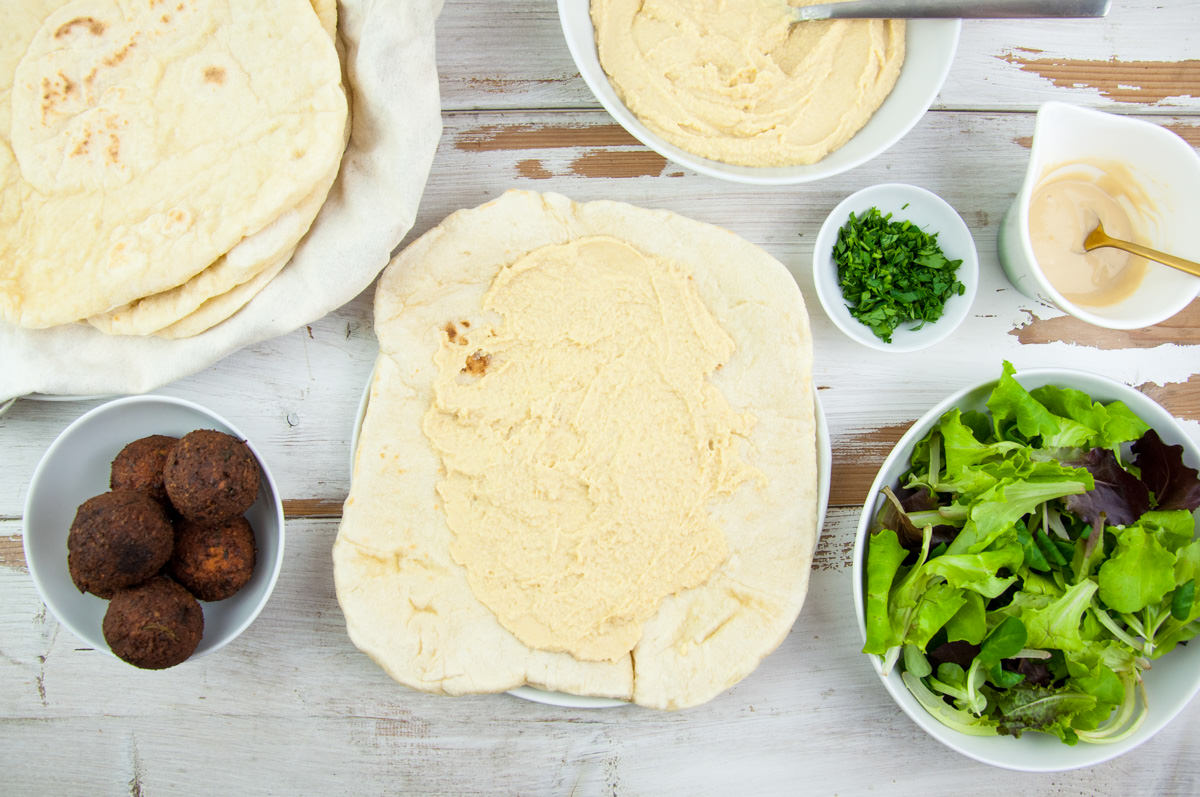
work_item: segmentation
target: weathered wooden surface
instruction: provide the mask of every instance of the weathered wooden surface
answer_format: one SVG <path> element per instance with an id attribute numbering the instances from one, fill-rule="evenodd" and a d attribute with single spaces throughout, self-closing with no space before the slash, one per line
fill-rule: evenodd
<path id="1" fill-rule="evenodd" d="M 7 794 L 334 793 L 646 794 L 821 793 L 1196 793 L 1200 782 L 1193 741 L 1200 732 L 1200 708 L 1192 706 L 1156 738 L 1121 759 L 1080 772 L 1038 776 L 1001 772 L 944 750 L 897 710 L 859 652 L 850 599 L 849 556 L 859 505 L 881 459 L 910 423 L 948 392 L 995 375 L 1005 357 L 1020 367 L 1069 366 L 1111 375 L 1159 399 L 1200 441 L 1200 303 L 1156 328 L 1129 333 L 1098 331 L 1018 295 L 1005 281 L 995 256 L 996 225 L 1021 183 L 1037 104 L 1053 98 L 1150 117 L 1200 145 L 1200 2 L 1120 1 L 1103 22 L 966 22 L 952 73 L 934 107 L 913 132 L 876 161 L 810 186 L 758 189 L 723 183 L 673 166 L 632 140 L 599 108 L 571 64 L 551 1 L 447 0 L 437 39 L 446 129 L 411 240 L 453 210 L 486 201 L 509 187 L 559 191 L 579 200 L 605 198 L 670 209 L 727 227 L 765 248 L 788 266 L 809 298 L 812 241 L 825 214 L 846 194 L 877 181 L 913 182 L 939 193 L 958 209 L 977 239 L 983 280 L 971 316 L 954 339 L 918 355 L 888 356 L 858 347 L 839 333 L 810 298 L 817 358 L 815 379 L 828 417 L 835 456 L 832 502 L 805 610 L 789 638 L 752 676 L 707 706 L 671 715 L 630 708 L 590 711 L 540 706 L 504 695 L 449 700 L 415 693 L 394 684 L 348 642 L 333 592 L 329 553 L 347 488 L 350 428 L 375 352 L 369 292 L 312 326 L 249 348 L 160 392 L 197 400 L 229 418 L 262 446 L 285 496 L 289 520 L 286 564 L 271 602 L 247 633 L 221 652 L 161 673 L 141 673 L 81 644 L 44 609 L 23 563 L 20 520 L 28 479 L 45 448 L 70 421 L 99 402 L 18 402 L 0 421 L 0 792 Z"/>

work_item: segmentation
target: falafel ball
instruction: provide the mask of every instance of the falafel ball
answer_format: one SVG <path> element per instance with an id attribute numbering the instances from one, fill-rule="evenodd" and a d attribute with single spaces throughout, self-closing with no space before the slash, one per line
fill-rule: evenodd
<path id="1" fill-rule="evenodd" d="M 175 547 L 168 565 L 170 574 L 201 601 L 218 601 L 232 596 L 248 582 L 253 574 L 256 557 L 254 533 L 248 521 L 241 516 L 213 525 L 200 524 L 184 519 L 177 525 Z"/>
<path id="2" fill-rule="evenodd" d="M 168 453 L 178 443 L 178 438 L 164 435 L 151 435 L 134 441 L 125 446 L 114 459 L 111 466 L 110 481 L 110 489 L 125 489 L 144 492 L 164 504 L 168 505 L 168 498 L 163 482 L 163 472 Z"/>
<path id="3" fill-rule="evenodd" d="M 163 669 L 181 663 L 193 653 L 201 640 L 204 624 L 202 608 L 194 596 L 182 586 L 160 575 L 143 583 L 116 592 L 110 602 L 102 624 L 103 635 L 115 655 L 134 666 L 146 669 Z"/>
<path id="4" fill-rule="evenodd" d="M 202 524 L 216 524 L 243 514 L 254 503 L 259 489 L 260 473 L 256 459 L 244 442 L 228 434 L 214 430 L 196 430 L 185 435 L 168 454 L 164 470 L 164 484 L 171 503 L 183 517 Z"/>
<path id="5" fill-rule="evenodd" d="M 174 544 L 174 535 L 171 522 L 163 506 L 144 493 L 125 490 L 116 490 L 88 499 L 78 508 L 68 534 L 68 567 L 72 580 L 81 592 L 90 592 L 102 598 L 109 598 L 116 590 L 136 584 L 156 574 L 169 560 Z"/>

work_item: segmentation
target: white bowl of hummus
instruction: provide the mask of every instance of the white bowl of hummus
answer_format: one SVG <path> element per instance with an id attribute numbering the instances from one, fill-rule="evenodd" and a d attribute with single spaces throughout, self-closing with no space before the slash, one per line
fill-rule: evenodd
<path id="1" fill-rule="evenodd" d="M 961 24 L 960 20 L 847 20 L 806 22 L 789 29 L 783 0 L 743 0 L 743 6 L 692 0 L 649 4 L 626 0 L 559 0 L 558 8 L 565 39 L 582 77 L 605 109 L 635 138 L 676 164 L 719 179 L 759 185 L 804 183 L 842 173 L 875 157 L 901 139 L 928 110 L 947 75 L 956 50 Z"/>

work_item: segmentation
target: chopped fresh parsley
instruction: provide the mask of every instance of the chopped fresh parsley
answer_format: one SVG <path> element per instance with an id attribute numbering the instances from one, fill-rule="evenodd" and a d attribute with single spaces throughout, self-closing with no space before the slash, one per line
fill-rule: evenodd
<path id="1" fill-rule="evenodd" d="M 926 233 L 908 220 L 893 221 L 891 212 L 885 215 L 873 207 L 860 218 L 851 213 L 849 220 L 839 231 L 833 254 L 842 293 L 851 314 L 885 342 L 890 343 L 893 331 L 902 323 L 911 322 L 915 330 L 940 318 L 950 297 L 964 294 L 965 286 L 955 277 L 962 260 L 949 260 L 938 246 L 936 233 Z"/>

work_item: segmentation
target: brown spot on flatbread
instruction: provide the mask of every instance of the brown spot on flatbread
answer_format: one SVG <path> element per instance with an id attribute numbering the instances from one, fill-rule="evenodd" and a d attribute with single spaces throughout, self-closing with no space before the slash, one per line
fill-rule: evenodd
<path id="1" fill-rule="evenodd" d="M 41 81 L 42 118 L 44 122 L 48 115 L 53 111 L 76 90 L 76 84 L 60 71 L 55 80 L 44 76 Z"/>
<path id="2" fill-rule="evenodd" d="M 84 156 L 88 151 L 91 138 L 91 134 L 88 130 L 71 152 L 71 156 Z"/>
<path id="3" fill-rule="evenodd" d="M 1200 421 L 1200 374 L 1193 374 L 1186 382 L 1168 383 L 1160 385 L 1148 382 L 1137 386 L 1138 390 L 1161 404 L 1174 416 L 1190 420 Z"/>
<path id="4" fill-rule="evenodd" d="M 108 160 L 111 164 L 115 165 L 120 162 L 120 142 L 118 137 L 114 134 L 110 134 L 109 139 L 109 145 L 107 149 L 107 154 Z"/>
<path id="5" fill-rule="evenodd" d="M 1200 60 L 1166 61 L 1121 61 L 1115 58 L 1104 61 L 1078 60 L 1055 58 L 1028 58 L 1010 52 L 995 57 L 1050 81 L 1056 86 L 1066 88 L 1090 88 L 1098 90 L 1102 96 L 1119 102 L 1140 103 L 1155 103 L 1173 97 L 1200 97 Z"/>
<path id="6" fill-rule="evenodd" d="M 210 66 L 205 69 L 203 74 L 205 82 L 216 84 L 220 84 L 224 83 L 225 77 L 225 72 L 224 68 L 216 66 Z"/>
<path id="7" fill-rule="evenodd" d="M 444 329 L 445 332 L 449 341 L 454 342 L 457 336 L 457 329 L 453 322 L 448 322 Z"/>
<path id="8" fill-rule="evenodd" d="M 571 165 L 571 169 L 575 174 L 586 177 L 625 178 L 662 175 L 667 163 L 666 158 L 653 151 L 645 150 L 596 150 L 576 158 Z"/>
<path id="9" fill-rule="evenodd" d="M 465 151 L 492 151 L 584 147 L 642 146 L 639 141 L 618 125 L 602 125 L 582 126 L 518 124 L 514 125 L 485 125 L 460 133 L 455 144 L 457 149 Z"/>
<path id="10" fill-rule="evenodd" d="M 88 16 L 74 19 L 61 25 L 54 33 L 54 39 L 62 38 L 70 34 L 73 29 L 77 27 L 85 27 L 90 34 L 94 36 L 100 36 L 106 28 L 105 23 L 92 17 Z"/>
<path id="11" fill-rule="evenodd" d="M 1043 319 L 1027 309 L 1030 321 L 1011 330 L 1009 334 L 1015 336 L 1023 345 L 1062 342 L 1104 350 L 1139 348 L 1150 348 L 1165 344 L 1200 345 L 1200 300 L 1193 302 L 1173 317 L 1154 326 L 1131 330 L 1113 330 L 1096 327 L 1071 316 Z"/>
<path id="12" fill-rule="evenodd" d="M 466 357 L 465 366 L 461 372 L 476 376 L 482 376 L 486 373 L 491 361 L 491 356 L 481 350 L 477 350 Z"/>
<path id="13" fill-rule="evenodd" d="M 543 166 L 542 162 L 536 159 L 527 159 L 518 162 L 516 165 L 516 170 L 521 177 L 532 179 L 547 179 L 553 177 L 552 173 Z"/>
<path id="14" fill-rule="evenodd" d="M 469 320 L 463 320 L 459 323 L 465 328 L 470 328 L 471 324 L 470 324 Z"/>
<path id="15" fill-rule="evenodd" d="M 127 43 L 104 60 L 103 64 L 110 67 L 115 67 L 125 60 L 128 54 L 136 45 L 136 36 L 130 39 Z"/>

